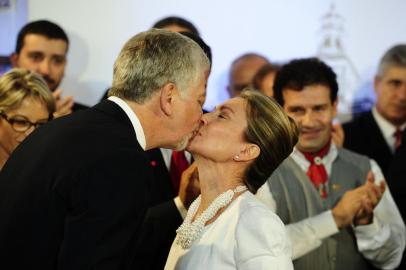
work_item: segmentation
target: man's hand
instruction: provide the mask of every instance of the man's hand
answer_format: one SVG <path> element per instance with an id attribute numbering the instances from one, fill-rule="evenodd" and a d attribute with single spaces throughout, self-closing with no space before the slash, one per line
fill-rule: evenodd
<path id="1" fill-rule="evenodd" d="M 73 97 L 71 96 L 63 97 L 61 96 L 62 92 L 62 89 L 58 89 L 52 93 L 53 96 L 55 100 L 56 106 L 56 110 L 53 115 L 55 119 L 56 118 L 59 117 L 72 113 L 72 108 L 74 104 Z"/>
<path id="2" fill-rule="evenodd" d="M 340 229 L 352 224 L 353 220 L 355 216 L 362 208 L 362 199 L 365 194 L 364 185 L 355 189 L 345 192 L 343 196 L 337 204 L 332 210 L 332 213 L 337 226 Z"/>
<path id="3" fill-rule="evenodd" d="M 200 188 L 198 170 L 195 162 L 194 161 L 182 174 L 179 191 L 178 197 L 179 195 L 179 197 L 186 209 L 188 209 L 190 205 L 193 201 L 200 193 Z"/>
<path id="4" fill-rule="evenodd" d="M 362 225 L 366 225 L 372 223 L 373 219 L 373 211 L 381 199 L 386 188 L 384 181 L 381 181 L 379 185 L 375 185 L 375 181 L 373 173 L 370 171 L 368 174 L 366 183 L 363 186 L 365 190 L 365 194 L 362 203 L 362 207 L 359 211 L 354 218 L 354 226 Z"/>
<path id="5" fill-rule="evenodd" d="M 344 131 L 341 124 L 339 123 L 337 123 L 332 126 L 332 130 L 331 134 L 332 136 L 332 140 L 337 147 L 342 147 L 343 145 L 345 136 Z"/>

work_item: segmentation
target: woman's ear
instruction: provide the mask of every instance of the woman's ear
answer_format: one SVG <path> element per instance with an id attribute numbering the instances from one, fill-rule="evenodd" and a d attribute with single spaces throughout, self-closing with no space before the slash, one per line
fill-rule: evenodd
<path id="1" fill-rule="evenodd" d="M 260 153 L 260 149 L 256 144 L 248 143 L 243 145 L 245 146 L 243 147 L 238 155 L 238 161 L 249 161 L 253 160 L 258 157 Z"/>
<path id="2" fill-rule="evenodd" d="M 175 84 L 171 83 L 167 83 L 161 88 L 160 95 L 160 106 L 165 115 L 170 116 L 172 115 L 173 111 L 174 96 L 176 91 L 177 91 Z"/>

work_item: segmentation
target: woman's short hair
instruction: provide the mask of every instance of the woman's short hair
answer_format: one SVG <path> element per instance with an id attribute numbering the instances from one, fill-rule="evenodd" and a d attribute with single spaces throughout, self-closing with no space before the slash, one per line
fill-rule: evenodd
<path id="1" fill-rule="evenodd" d="M 46 83 L 41 76 L 29 70 L 19 68 L 15 68 L 0 76 L 0 111 L 5 112 L 10 110 L 17 109 L 25 98 L 30 97 L 37 99 L 44 103 L 51 117 L 55 109 L 55 102 L 51 92 Z"/>
<path id="2" fill-rule="evenodd" d="M 260 154 L 248 168 L 245 173 L 245 183 L 250 191 L 254 193 L 262 186 L 273 172 L 291 153 L 298 140 L 298 129 L 294 121 L 285 113 L 283 109 L 274 99 L 263 94 L 256 90 L 246 88 L 240 95 L 247 103 L 247 127 L 245 131 L 245 140 L 256 145 L 260 148 Z"/>

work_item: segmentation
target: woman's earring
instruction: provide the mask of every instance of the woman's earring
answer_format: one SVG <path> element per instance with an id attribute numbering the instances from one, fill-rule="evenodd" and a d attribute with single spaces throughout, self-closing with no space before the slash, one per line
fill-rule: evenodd
<path id="1" fill-rule="evenodd" d="M 238 161 L 240 159 L 239 155 L 235 155 L 234 158 L 234 160 Z"/>

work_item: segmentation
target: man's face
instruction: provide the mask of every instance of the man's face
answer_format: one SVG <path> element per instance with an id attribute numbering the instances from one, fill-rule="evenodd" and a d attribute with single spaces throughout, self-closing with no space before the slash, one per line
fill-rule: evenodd
<path id="1" fill-rule="evenodd" d="M 24 39 L 23 46 L 19 54 L 13 54 L 11 60 L 14 67 L 24 68 L 39 73 L 45 79 L 51 91 L 55 91 L 58 86 L 63 79 L 66 63 L 67 43 L 61 39 L 49 39 L 43 35 L 33 34 L 27 34 Z"/>
<path id="2" fill-rule="evenodd" d="M 205 101 L 206 95 L 207 79 L 208 81 L 209 71 L 206 71 L 204 75 L 198 80 L 197 84 L 186 90 L 188 93 L 184 93 L 184 97 L 179 98 L 177 103 L 176 110 L 176 120 L 177 132 L 179 137 L 174 148 L 178 150 L 185 149 L 189 141 L 192 137 L 199 127 L 202 115 L 202 108 Z"/>
<path id="3" fill-rule="evenodd" d="M 406 122 L 406 68 L 402 67 L 390 67 L 385 73 L 382 77 L 376 77 L 374 83 L 377 100 L 376 107 L 379 113 L 386 119 L 394 125 L 399 126 Z"/>
<path id="4" fill-rule="evenodd" d="M 260 68 L 268 62 L 264 59 L 259 57 L 255 57 L 241 60 L 234 64 L 230 73 L 229 83 L 228 90 L 230 97 L 238 96 L 243 89 L 251 84 L 253 78 Z"/>
<path id="5" fill-rule="evenodd" d="M 336 114 L 337 102 L 332 103 L 330 99 L 330 90 L 327 86 L 321 85 L 311 85 L 305 87 L 302 91 L 298 91 L 287 88 L 283 90 L 284 108 L 288 115 L 294 119 L 300 131 L 298 143 L 296 146 L 300 151 L 313 153 L 319 151 L 330 140 L 332 121 Z"/>

